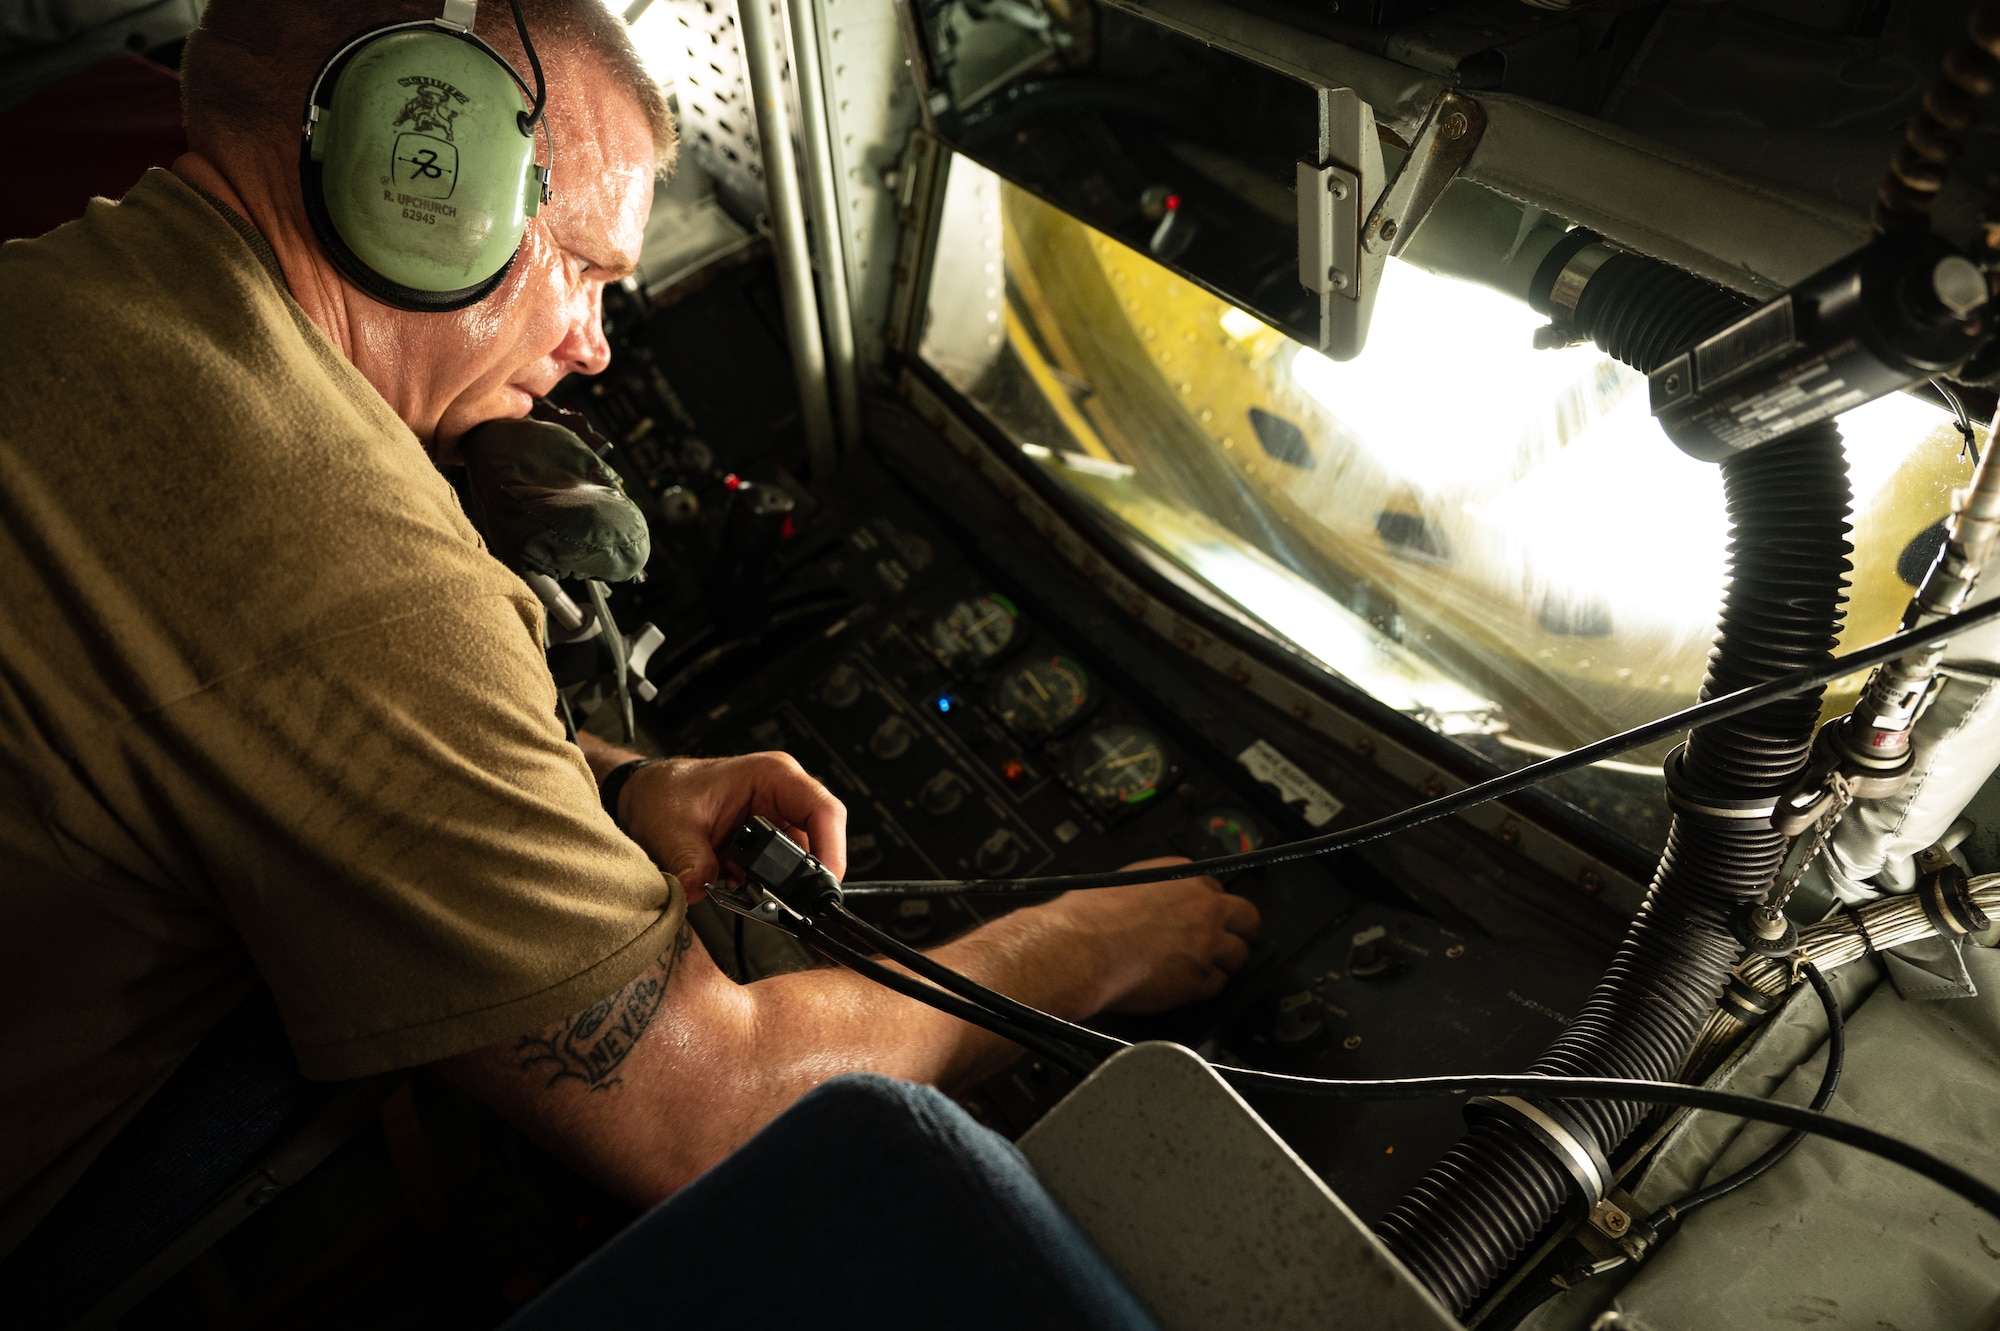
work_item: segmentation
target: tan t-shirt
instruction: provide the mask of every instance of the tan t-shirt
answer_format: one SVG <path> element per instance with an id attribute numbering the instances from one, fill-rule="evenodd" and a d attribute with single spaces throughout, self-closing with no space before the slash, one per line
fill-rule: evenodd
<path id="1" fill-rule="evenodd" d="M 349 1078 L 462 1053 L 554 1022 L 624 985 L 667 947 L 685 915 L 682 894 L 602 812 L 581 753 L 565 740 L 541 646 L 541 608 L 522 583 L 489 555 L 417 439 L 290 298 L 256 233 L 169 173 L 151 171 L 120 204 L 95 201 L 84 218 L 37 240 L 0 245 L 0 1254 L 14 1245 L 215 1022 L 262 977 L 275 994 L 303 1070 L 316 1078 Z"/>

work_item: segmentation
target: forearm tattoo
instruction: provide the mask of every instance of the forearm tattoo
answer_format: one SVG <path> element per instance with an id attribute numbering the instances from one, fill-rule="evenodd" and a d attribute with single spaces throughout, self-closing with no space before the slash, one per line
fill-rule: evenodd
<path id="1" fill-rule="evenodd" d="M 692 944 L 692 930 L 684 923 L 671 947 L 652 966 L 620 990 L 541 1034 L 520 1037 L 514 1048 L 520 1070 L 546 1075 L 549 1088 L 568 1080 L 577 1080 L 593 1092 L 620 1085 L 619 1069 L 657 1013 L 681 959 Z"/>

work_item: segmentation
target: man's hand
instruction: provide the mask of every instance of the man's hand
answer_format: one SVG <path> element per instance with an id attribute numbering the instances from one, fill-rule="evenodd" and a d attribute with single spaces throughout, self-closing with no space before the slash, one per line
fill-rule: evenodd
<path id="1" fill-rule="evenodd" d="M 771 820 L 839 877 L 846 872 L 846 807 L 786 753 L 771 752 L 726 758 L 673 758 L 636 770 L 619 796 L 618 823 L 657 863 L 679 879 L 691 903 L 700 900 L 719 872 L 717 851 L 746 817 L 759 814 Z"/>
<path id="2" fill-rule="evenodd" d="M 1206 876 L 1152 884 L 1071 892 L 1037 909 L 1051 913 L 1090 942 L 1097 958 L 1097 977 L 1101 986 L 1094 1009 L 1140 1014 L 1158 1012 L 1215 995 L 1246 962 L 1259 922 L 1259 912 L 1249 900 L 1226 893 L 1217 879 Z M 1126 865 L 1130 870 L 1187 863 L 1186 857 L 1163 857 Z"/>

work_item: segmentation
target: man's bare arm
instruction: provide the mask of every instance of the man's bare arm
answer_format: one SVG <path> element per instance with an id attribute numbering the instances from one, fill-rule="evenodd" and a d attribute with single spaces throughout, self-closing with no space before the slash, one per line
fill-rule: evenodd
<path id="1" fill-rule="evenodd" d="M 642 975 L 604 1001 L 546 1030 L 442 1063 L 440 1070 L 587 1174 L 637 1202 L 651 1202 L 678 1189 L 739 1145 L 808 1089 L 844 1071 L 870 1071 L 954 1088 L 999 1069 L 1017 1052 L 1014 1046 L 844 970 L 826 969 L 776 976 L 742 987 L 725 977 L 686 928 L 673 947 Z M 939 960 L 999 990 L 1065 1016 L 1078 1019 L 1110 1006 L 1153 1011 L 1213 993 L 1244 960 L 1257 912 L 1210 880 L 1076 894 L 1009 915 L 933 952 Z"/>
<path id="2" fill-rule="evenodd" d="M 673 982 L 680 963 L 693 944 L 693 932 L 684 923 L 672 947 L 638 977 L 607 998 L 537 1034 L 518 1037 L 507 1056 L 521 1071 L 545 1078 L 544 1085 L 552 1089 L 567 1081 L 593 1091 L 620 1086 L 623 1062 L 645 1035 Z"/>

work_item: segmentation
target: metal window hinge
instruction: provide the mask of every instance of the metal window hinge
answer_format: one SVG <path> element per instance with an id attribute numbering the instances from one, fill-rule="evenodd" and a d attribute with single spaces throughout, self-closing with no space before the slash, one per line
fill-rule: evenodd
<path id="1" fill-rule="evenodd" d="M 1476 102 L 1449 88 L 1440 93 L 1396 175 L 1362 225 L 1359 242 L 1368 255 L 1388 257 L 1400 254 L 1451 182 L 1465 166 L 1482 138 L 1487 119 Z"/>

